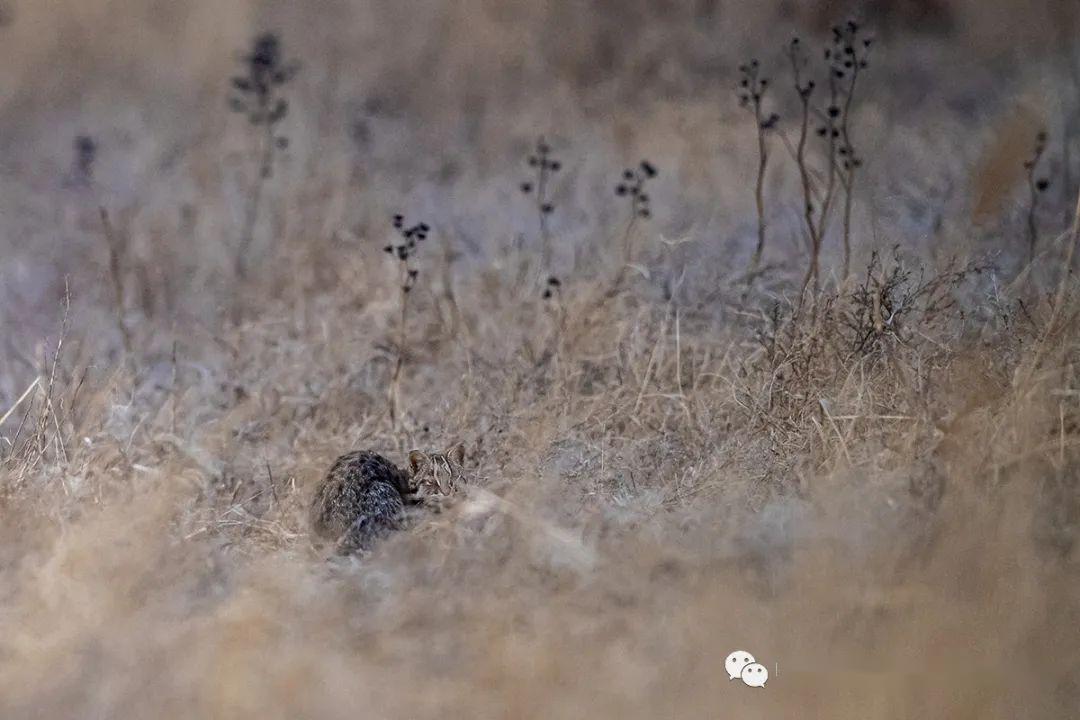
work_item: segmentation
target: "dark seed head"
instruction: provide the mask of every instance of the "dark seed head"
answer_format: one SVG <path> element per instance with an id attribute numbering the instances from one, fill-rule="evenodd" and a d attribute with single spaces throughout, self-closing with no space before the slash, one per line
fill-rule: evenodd
<path id="1" fill-rule="evenodd" d="M 277 66 L 281 60 L 280 56 L 281 50 L 279 38 L 274 33 L 266 33 L 256 38 L 252 52 L 247 61 L 254 67 L 265 69 L 273 68 Z"/>

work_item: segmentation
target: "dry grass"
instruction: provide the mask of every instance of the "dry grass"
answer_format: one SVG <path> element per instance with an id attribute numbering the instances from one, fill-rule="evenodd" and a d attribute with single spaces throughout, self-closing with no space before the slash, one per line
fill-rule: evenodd
<path id="1" fill-rule="evenodd" d="M 837 237 L 825 242 L 822 295 L 801 315 L 794 310 L 806 254 L 798 236 L 796 171 L 769 178 L 778 208 L 761 281 L 749 288 L 735 280 L 754 247 L 752 152 L 733 107 L 719 130 L 702 98 L 730 96 L 696 74 L 689 9 L 663 23 L 637 2 L 637 54 L 609 50 L 612 73 L 656 73 L 631 91 L 591 79 L 584 45 L 621 27 L 605 9 L 560 35 L 572 4 L 425 4 L 422 15 L 457 39 L 475 10 L 483 32 L 472 49 L 407 32 L 374 39 L 370 57 L 352 49 L 357 34 L 378 35 L 359 19 L 405 28 L 395 9 L 324 1 L 326 15 L 305 25 L 284 2 L 263 7 L 305 61 L 289 130 L 294 149 L 270 184 L 250 280 L 238 286 L 230 274 L 243 194 L 242 128 L 227 125 L 223 97 L 228 58 L 195 61 L 189 76 L 172 67 L 169 106 L 201 111 L 172 121 L 88 105 L 82 120 L 105 137 L 94 189 L 9 193 L 4 221 L 40 242 L 6 245 L 0 362 L 0 717 L 537 717 L 1065 718 L 1080 704 L 1080 285 L 1063 270 L 1073 237 L 1043 238 L 1035 264 L 1013 274 L 1027 248 L 1007 223 L 978 249 L 968 247 L 969 206 L 936 193 L 966 180 L 980 149 L 959 143 L 945 156 L 888 97 L 867 99 L 868 185 L 855 219 L 855 283 L 836 289 Z M 402 462 L 411 447 L 440 448 L 463 439 L 477 481 L 450 511 L 422 519 L 363 559 L 327 559 L 303 521 L 312 488 L 338 453 L 366 446 Z M 518 270 L 541 247 L 516 161 L 539 131 L 556 135 L 565 170 L 550 228 L 562 290 L 546 304 L 521 287 Z M 398 352 L 394 262 L 381 251 L 397 208 L 432 222 L 421 279 L 410 298 L 399 418 L 390 419 L 385 396 Z M 623 217 L 607 182 L 642 155 L 662 169 L 628 279 L 612 297 Z M 14 168 L 2 177 L 46 185 L 66 167 L 48 134 L 71 126 L 67 101 L 50 110 L 22 100 L 5 108 L 4 122 L 51 162 L 53 175 Z M 728 681 L 722 661 L 735 648 L 751 650 L 774 674 L 763 691 Z M 537 97 L 520 97 L 516 79 L 490 59 L 528 41 Z M 85 93 L 139 98 L 143 85 L 116 86 L 87 65 Z M 972 118 L 928 108 L 938 133 L 960 132 Z M 245 45 L 254 9 L 216 27 Z M 89 40 L 84 52 L 119 63 L 151 49 L 107 50 Z M 432 64 L 442 63 L 448 87 L 422 101 Z M 151 3 L 102 3 L 129 9 L 125 22 L 142 28 Z M 99 203 L 124 241 L 103 248 Z M 395 74 L 427 48 L 411 89 Z M 911 69 L 882 58 L 883 83 Z M 678 69 L 649 65 L 677 46 Z M 928 244 L 923 221 L 934 212 L 944 217 Z M 633 123 L 602 108 L 626 101 Z M 184 18 L 209 23 L 197 2 Z"/>

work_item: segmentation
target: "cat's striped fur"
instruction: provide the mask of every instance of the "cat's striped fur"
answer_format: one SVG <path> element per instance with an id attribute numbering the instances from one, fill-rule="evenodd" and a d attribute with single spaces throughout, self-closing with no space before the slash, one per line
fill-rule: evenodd
<path id="1" fill-rule="evenodd" d="M 460 443 L 447 452 L 429 454 L 418 451 L 410 452 L 408 470 L 400 469 L 381 455 L 370 451 L 355 451 L 338 457 L 317 489 L 310 508 L 310 524 L 315 536 L 336 542 L 339 553 L 346 554 L 370 549 L 378 539 L 403 527 L 405 505 L 426 503 L 436 497 L 450 495 L 455 491 L 464 471 L 464 448 Z"/>

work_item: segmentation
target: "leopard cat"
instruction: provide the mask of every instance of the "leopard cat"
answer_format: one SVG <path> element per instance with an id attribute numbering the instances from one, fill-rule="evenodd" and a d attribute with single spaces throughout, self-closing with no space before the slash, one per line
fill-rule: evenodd
<path id="1" fill-rule="evenodd" d="M 372 451 L 356 451 L 340 456 L 334 463 L 318 487 L 310 508 L 310 523 L 314 534 L 320 538 L 336 543 L 338 553 L 347 554 L 369 551 L 378 540 L 404 527 L 406 506 L 427 505 L 438 509 L 445 498 L 455 493 L 464 476 L 464 445 L 456 444 L 444 453 L 426 453 L 415 450 L 409 453 L 407 469 L 401 469 L 384 457 Z"/>

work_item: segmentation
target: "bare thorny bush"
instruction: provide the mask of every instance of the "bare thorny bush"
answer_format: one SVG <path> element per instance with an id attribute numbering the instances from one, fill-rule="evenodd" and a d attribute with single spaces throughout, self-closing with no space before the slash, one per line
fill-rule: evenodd
<path id="1" fill-rule="evenodd" d="M 811 426 L 831 434 L 840 431 L 832 402 L 847 394 L 854 379 L 870 391 L 861 395 L 864 406 L 842 414 L 845 422 L 860 418 L 920 416 L 927 410 L 922 406 L 926 387 L 936 369 L 949 364 L 965 321 L 965 304 L 958 294 L 993 269 L 989 263 L 949 261 L 941 270 L 930 272 L 904 258 L 898 247 L 886 259 L 874 251 L 860 281 L 850 289 L 824 292 L 814 315 L 801 314 L 797 306 L 775 303 L 763 313 L 755 331 L 757 351 L 745 361 L 740 397 L 752 423 L 761 428 L 790 452 L 793 439 L 807 450 L 805 430 Z"/>
<path id="2" fill-rule="evenodd" d="M 898 246 L 893 248 L 891 263 L 883 262 L 878 252 L 874 251 L 861 282 L 852 290 L 846 293 L 844 305 L 838 312 L 843 334 L 854 356 L 863 356 L 887 351 L 887 345 L 893 343 L 908 346 L 919 337 L 923 337 L 950 321 L 962 317 L 963 311 L 955 293 L 963 283 L 991 270 L 989 263 L 970 261 L 962 265 L 954 258 L 943 268 L 927 275 L 925 268 L 913 269 L 903 260 Z"/>

